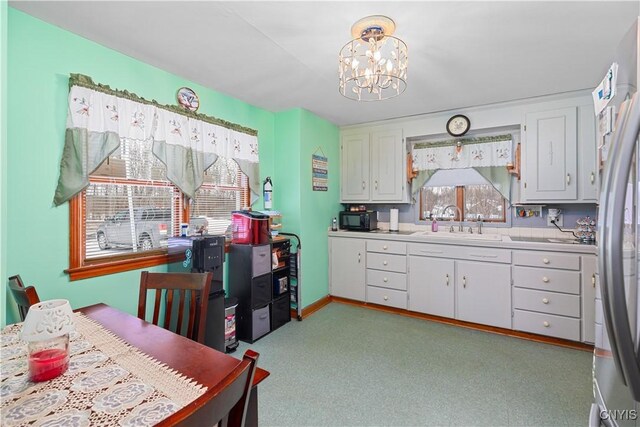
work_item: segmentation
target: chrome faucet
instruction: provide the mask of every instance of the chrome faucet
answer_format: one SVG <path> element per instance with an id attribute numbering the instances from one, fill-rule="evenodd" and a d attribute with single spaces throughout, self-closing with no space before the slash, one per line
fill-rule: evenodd
<path id="1" fill-rule="evenodd" d="M 478 213 L 477 220 L 477 230 L 478 228 L 477 234 L 482 234 L 482 230 L 483 222 L 482 216 L 479 214 Z"/>
<path id="2" fill-rule="evenodd" d="M 462 213 L 459 207 L 455 205 L 448 205 L 444 207 L 442 211 L 442 216 L 444 216 L 444 214 L 447 210 L 449 208 L 454 208 L 457 210 L 459 218 L 459 222 L 458 227 L 459 232 L 461 232 L 463 231 L 462 220 Z"/>

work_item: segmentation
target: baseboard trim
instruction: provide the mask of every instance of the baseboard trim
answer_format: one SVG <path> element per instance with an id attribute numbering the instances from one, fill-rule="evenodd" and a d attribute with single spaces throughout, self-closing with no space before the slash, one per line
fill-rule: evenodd
<path id="1" fill-rule="evenodd" d="M 594 351 L 594 346 L 588 344 L 576 342 L 564 339 L 551 337 L 497 327 L 484 325 L 416 312 L 369 303 L 333 296 L 329 296 L 329 301 L 334 302 L 361 307 L 384 312 L 430 321 L 462 327 L 502 335 L 509 336 L 526 340 L 538 342 L 590 352 Z"/>
<path id="2" fill-rule="evenodd" d="M 304 317 L 305 318 L 319 310 L 330 303 L 332 300 L 330 294 L 324 297 L 302 309 L 301 321 Z M 291 318 L 297 318 L 297 310 L 291 310 Z"/>

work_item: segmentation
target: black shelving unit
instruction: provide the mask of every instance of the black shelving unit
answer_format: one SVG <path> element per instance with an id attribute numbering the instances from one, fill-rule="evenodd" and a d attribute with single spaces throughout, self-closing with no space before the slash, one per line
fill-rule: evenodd
<path id="1" fill-rule="evenodd" d="M 296 252 L 290 252 L 289 259 L 290 295 L 290 308 L 296 312 L 296 317 L 298 321 L 302 320 L 301 281 L 301 240 L 297 234 L 281 232 L 280 235 L 285 235 L 296 239 Z"/>
<path id="2" fill-rule="evenodd" d="M 272 331 L 277 329 L 290 320 L 290 311 L 289 307 L 290 295 L 289 277 L 290 253 L 290 240 L 286 238 L 280 238 L 268 244 L 256 245 L 232 244 L 229 256 L 229 295 L 238 298 L 238 306 L 236 310 L 237 339 L 247 342 L 252 343 Z M 277 264 L 274 264 L 277 256 Z"/>

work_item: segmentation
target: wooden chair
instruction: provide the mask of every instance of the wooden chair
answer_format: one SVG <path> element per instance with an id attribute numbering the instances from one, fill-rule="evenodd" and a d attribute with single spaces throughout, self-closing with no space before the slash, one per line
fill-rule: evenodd
<path id="1" fill-rule="evenodd" d="M 21 320 L 24 321 L 25 318 L 30 306 L 40 302 L 36 289 L 32 286 L 25 287 L 23 282 L 19 275 L 9 277 L 8 279 L 11 292 L 18 307 Z"/>
<path id="2" fill-rule="evenodd" d="M 160 313 L 162 312 L 164 319 L 162 327 L 184 336 L 200 343 L 204 343 L 208 301 L 213 273 L 151 273 L 146 271 L 141 273 L 138 309 L 138 318 L 146 321 L 147 290 L 155 289 L 155 296 L 152 323 L 159 326 Z M 174 294 L 177 294 L 177 320 L 172 325 Z M 182 334 L 183 328 L 185 305 L 188 311 L 186 334 Z M 164 304 L 161 308 L 162 294 L 164 294 Z M 187 300 L 186 291 L 189 291 L 189 299 Z"/>
<path id="3" fill-rule="evenodd" d="M 248 349 L 243 356 L 243 360 L 233 372 L 225 378 L 219 386 L 214 389 L 210 389 L 197 399 L 188 405 L 156 425 L 161 427 L 170 426 L 212 426 L 216 424 L 220 427 L 244 427 L 246 422 L 247 408 L 259 356 L 258 352 Z"/>

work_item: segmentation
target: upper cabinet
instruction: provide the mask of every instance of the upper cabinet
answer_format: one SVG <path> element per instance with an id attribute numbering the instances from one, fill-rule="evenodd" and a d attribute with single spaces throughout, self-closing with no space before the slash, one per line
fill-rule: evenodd
<path id="1" fill-rule="evenodd" d="M 522 202 L 597 202 L 597 181 L 595 121 L 592 107 L 585 105 L 537 112 L 526 113 L 523 142 L 524 146 L 522 188 Z"/>
<path id="2" fill-rule="evenodd" d="M 406 174 L 405 147 L 401 129 L 361 129 L 345 131 L 342 135 L 341 144 L 341 163 L 342 167 L 341 184 L 341 202 L 347 203 L 354 202 L 407 202 L 405 178 Z"/>
<path id="3" fill-rule="evenodd" d="M 577 109 L 574 107 L 526 114 L 525 133 L 526 137 L 524 142 L 525 154 L 523 161 L 523 188 L 524 198 L 528 201 L 573 200 L 577 199 Z"/>

